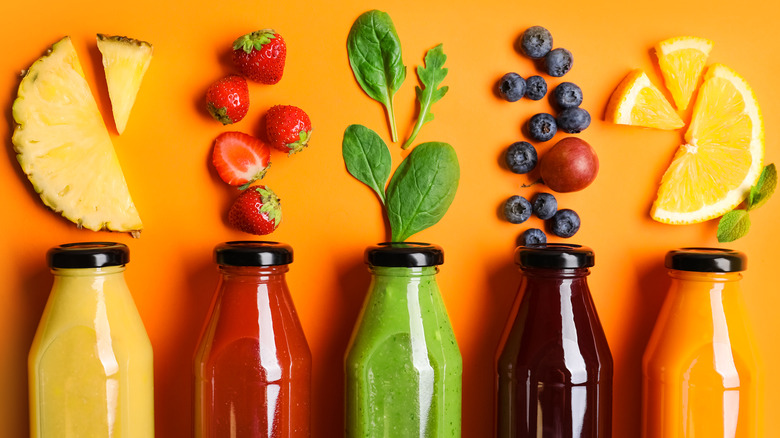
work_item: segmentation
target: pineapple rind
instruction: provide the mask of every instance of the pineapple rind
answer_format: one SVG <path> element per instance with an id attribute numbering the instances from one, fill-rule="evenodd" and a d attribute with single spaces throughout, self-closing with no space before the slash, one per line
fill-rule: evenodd
<path id="1" fill-rule="evenodd" d="M 133 231 L 142 230 L 142 223 L 130 196 L 118 159 L 96 103 L 91 93 L 69 36 L 52 45 L 50 52 L 35 61 L 22 79 L 12 111 L 16 125 L 12 140 L 18 161 L 45 205 L 82 227 L 93 230 Z"/>
<path id="2" fill-rule="evenodd" d="M 108 36 L 98 33 L 97 38 L 98 48 L 101 52 L 106 79 L 112 106 L 113 115 L 118 134 L 122 134 L 126 127 L 130 112 L 133 106 L 143 78 L 149 66 L 153 52 L 152 45 L 147 42 L 120 36 Z"/>

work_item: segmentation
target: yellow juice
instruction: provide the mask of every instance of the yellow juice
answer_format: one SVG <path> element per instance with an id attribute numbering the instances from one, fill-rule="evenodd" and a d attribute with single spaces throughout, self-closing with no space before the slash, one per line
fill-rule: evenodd
<path id="1" fill-rule="evenodd" d="M 671 269 L 672 284 L 645 353 L 643 363 L 643 438 L 763 438 L 763 416 L 761 402 L 761 363 L 754 346 L 748 315 L 745 310 L 739 286 L 741 272 L 697 272 Z"/>
<path id="2" fill-rule="evenodd" d="M 31 437 L 149 438 L 154 436 L 153 409 L 153 373 L 151 344 L 124 280 L 124 266 L 108 266 L 99 268 L 51 269 L 55 276 L 54 284 L 31 348 L 28 361 Z"/>

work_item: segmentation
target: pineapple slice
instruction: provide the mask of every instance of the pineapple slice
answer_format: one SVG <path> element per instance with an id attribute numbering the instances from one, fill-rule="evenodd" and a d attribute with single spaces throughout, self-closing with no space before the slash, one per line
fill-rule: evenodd
<path id="1" fill-rule="evenodd" d="M 102 55 L 102 59 L 117 132 L 122 135 L 125 128 L 143 77 L 151 61 L 153 49 L 150 43 L 122 36 L 109 36 L 97 33 L 97 45 Z"/>
<path id="2" fill-rule="evenodd" d="M 16 125 L 12 140 L 21 167 L 46 205 L 81 227 L 97 231 L 103 229 L 136 233 L 143 227 L 140 218 L 130 196 L 120 165 L 101 115 L 87 83 L 76 53 L 68 36 L 53 45 L 49 52 L 34 62 L 21 81 L 12 111 Z"/>

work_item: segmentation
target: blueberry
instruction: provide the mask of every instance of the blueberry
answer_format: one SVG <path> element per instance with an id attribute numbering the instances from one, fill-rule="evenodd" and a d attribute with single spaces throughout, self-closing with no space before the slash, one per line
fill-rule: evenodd
<path id="1" fill-rule="evenodd" d="M 538 157 L 536 149 L 528 142 L 521 141 L 511 144 L 506 153 L 506 163 L 512 172 L 520 174 L 524 174 L 529 172 L 534 169 L 538 161 Z"/>
<path id="2" fill-rule="evenodd" d="M 530 228 L 522 233 L 520 237 L 520 243 L 524 246 L 539 245 L 543 245 L 547 243 L 547 239 L 545 233 L 541 229 L 535 228 Z"/>
<path id="3" fill-rule="evenodd" d="M 563 109 L 577 107 L 583 102 L 583 96 L 581 88 L 575 84 L 570 82 L 562 82 L 553 90 L 553 99 L 554 103 L 558 108 Z"/>
<path id="4" fill-rule="evenodd" d="M 499 93 L 501 97 L 510 102 L 514 102 L 522 98 L 525 93 L 526 87 L 526 81 L 521 76 L 516 73 L 508 73 L 503 76 L 499 82 Z"/>
<path id="5" fill-rule="evenodd" d="M 558 48 L 549 52 L 545 57 L 545 70 L 550 76 L 557 77 L 562 77 L 572 68 L 573 58 L 571 52 L 563 48 Z"/>
<path id="6" fill-rule="evenodd" d="M 512 223 L 517 224 L 524 222 L 530 218 L 532 211 L 531 203 L 527 199 L 516 195 L 509 198 L 506 202 L 504 208 L 504 213 L 507 220 Z"/>
<path id="7" fill-rule="evenodd" d="M 568 108 L 562 111 L 558 114 L 557 123 L 558 128 L 564 132 L 572 134 L 579 133 L 587 128 L 591 121 L 591 116 L 585 109 L 578 107 L 573 108 Z"/>
<path id="8" fill-rule="evenodd" d="M 567 238 L 571 237 L 579 230 L 581 222 L 577 213 L 570 209 L 561 209 L 555 214 L 550 221 L 550 227 L 553 234 L 560 237 Z"/>
<path id="9" fill-rule="evenodd" d="M 555 214 L 557 210 L 557 200 L 552 194 L 546 193 L 537 193 L 531 200 L 533 211 L 540 219 L 545 220 L 552 218 Z"/>
<path id="10" fill-rule="evenodd" d="M 555 118 L 551 115 L 546 113 L 540 113 L 531 117 L 528 123 L 528 131 L 532 139 L 542 142 L 547 141 L 553 138 L 557 131 L 557 126 Z"/>
<path id="11" fill-rule="evenodd" d="M 543 27 L 539 26 L 533 26 L 529 28 L 522 34 L 520 47 L 522 52 L 527 56 L 533 59 L 541 59 L 551 51 L 553 42 L 551 33 Z"/>
<path id="12" fill-rule="evenodd" d="M 547 84 L 545 80 L 540 76 L 536 75 L 530 77 L 526 79 L 526 86 L 525 97 L 535 101 L 541 100 L 547 92 Z"/>

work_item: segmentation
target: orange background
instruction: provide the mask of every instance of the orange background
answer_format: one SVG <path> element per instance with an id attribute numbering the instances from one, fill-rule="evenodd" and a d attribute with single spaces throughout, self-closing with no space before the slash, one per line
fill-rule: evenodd
<path id="1" fill-rule="evenodd" d="M 779 120 L 780 8 L 770 1 L 668 0 L 631 4 L 619 0 L 538 2 L 480 1 L 402 1 L 278 2 L 205 1 L 43 2 L 5 2 L 0 33 L 4 46 L 0 72 L 0 104 L 8 123 L 0 125 L 5 151 L 0 157 L 0 358 L 0 423 L 5 437 L 27 434 L 26 356 L 52 282 L 44 257 L 47 248 L 64 242 L 113 239 L 130 245 L 132 260 L 125 275 L 155 350 L 156 426 L 159 437 L 187 437 L 191 430 L 191 357 L 217 281 L 211 250 L 218 242 L 252 237 L 227 227 L 226 213 L 237 192 L 220 181 L 209 163 L 213 138 L 230 128 L 258 135 L 262 115 L 272 104 L 294 104 L 306 110 L 314 123 L 311 147 L 292 158 L 274 151 L 272 168 L 264 180 L 283 199 L 284 221 L 271 238 L 292 244 L 297 254 L 288 279 L 313 355 L 313 436 L 339 436 L 342 429 L 342 358 L 370 278 L 361 260 L 364 247 L 385 239 L 385 225 L 376 196 L 346 172 L 341 156 L 342 131 L 351 123 L 363 123 L 390 141 L 383 108 L 361 92 L 347 62 L 346 38 L 353 20 L 371 7 L 389 12 L 399 33 L 409 76 L 395 99 L 400 136 L 410 133 L 415 113 L 415 70 L 426 50 L 441 42 L 448 57 L 450 93 L 432 108 L 437 120 L 424 127 L 417 141 L 446 141 L 456 147 L 461 163 L 461 183 L 456 199 L 443 221 L 413 238 L 443 245 L 447 257 L 438 279 L 464 358 L 463 437 L 488 437 L 492 432 L 493 357 L 520 279 L 512 260 L 516 237 L 526 228 L 542 225 L 537 218 L 518 226 L 499 219 L 502 202 L 513 193 L 529 196 L 544 187 L 518 188 L 532 177 L 514 175 L 500 165 L 505 147 L 523 138 L 520 127 L 533 113 L 551 111 L 547 101 L 506 103 L 493 94 L 497 79 L 512 70 L 526 77 L 539 71 L 512 48 L 516 37 L 529 26 L 540 24 L 551 30 L 556 45 L 573 51 L 574 69 L 562 79 L 546 77 L 551 87 L 564 80 L 580 84 L 594 122 L 581 136 L 597 149 L 602 169 L 593 185 L 578 193 L 557 195 L 561 206 L 579 211 L 583 227 L 571 241 L 594 247 L 598 259 L 589 281 L 615 360 L 614 437 L 639 436 L 641 356 L 669 283 L 662 264 L 665 251 L 679 246 L 716 245 L 716 221 L 684 227 L 655 223 L 647 216 L 658 182 L 682 136 L 678 133 L 610 125 L 601 120 L 610 92 L 631 68 L 642 67 L 661 84 L 650 50 L 656 41 L 690 33 L 716 42 L 709 61 L 726 63 L 745 77 L 757 93 L 766 123 L 766 162 L 780 162 L 774 121 Z M 10 140 L 12 130 L 11 103 L 16 94 L 19 73 L 63 35 L 71 35 L 114 142 L 132 194 L 145 225 L 142 237 L 82 230 L 45 208 L 16 163 Z M 288 43 L 288 56 L 284 79 L 273 87 L 250 83 L 252 106 L 245 120 L 228 129 L 209 119 L 204 109 L 204 91 L 211 82 L 232 71 L 228 47 L 239 35 L 266 27 L 278 29 Z M 742 285 L 758 346 L 771 371 L 780 358 L 777 278 L 780 198 L 752 213 L 753 227 L 748 236 L 727 246 L 747 252 L 750 264 Z M 156 51 L 123 136 L 116 136 L 95 36 L 97 32 L 130 36 L 152 42 Z M 766 374 L 767 408 L 780 406 L 780 374 Z M 395 166 L 403 157 L 399 144 L 389 144 Z M 768 416 L 767 430 L 778 430 L 780 418 Z M 539 146 L 541 155 L 555 141 Z"/>

